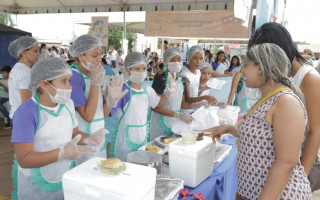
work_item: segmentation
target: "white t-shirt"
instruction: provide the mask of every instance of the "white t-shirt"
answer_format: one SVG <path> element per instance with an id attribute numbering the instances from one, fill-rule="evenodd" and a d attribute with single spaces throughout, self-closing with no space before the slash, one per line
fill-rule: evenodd
<path id="1" fill-rule="evenodd" d="M 123 69 L 124 65 L 124 60 L 122 54 L 121 56 L 117 56 L 116 63 L 117 61 L 117 68 L 122 69 Z M 123 64 L 121 67 L 119 64 L 118 64 L 119 62 Z"/>
<path id="2" fill-rule="evenodd" d="M 51 57 L 58 57 L 59 58 L 60 57 L 55 50 L 52 50 L 51 53 Z"/>
<path id="3" fill-rule="evenodd" d="M 192 73 L 187 67 L 183 67 L 182 71 L 180 72 L 180 76 L 183 77 L 187 78 L 189 81 L 190 93 L 190 97 L 198 97 L 198 92 L 199 88 L 200 80 L 201 73 L 199 69 L 196 70 L 196 72 L 197 74 Z"/>
<path id="4" fill-rule="evenodd" d="M 117 51 L 115 49 L 112 53 L 111 58 L 111 60 L 116 60 L 117 55 Z"/>
<path id="5" fill-rule="evenodd" d="M 229 63 L 225 62 L 224 63 L 220 63 L 220 64 L 215 71 L 220 74 L 224 74 L 224 72 L 228 69 L 228 65 L 227 64 Z"/>
<path id="6" fill-rule="evenodd" d="M 20 89 L 29 89 L 29 85 L 31 80 L 31 68 L 26 65 L 22 63 L 16 63 L 12 69 L 9 76 L 8 84 L 10 89 L 9 96 L 9 100 L 11 108 L 10 115 L 11 120 L 14 114 L 14 113 L 18 108 L 21 104 L 21 98 Z"/>
<path id="7" fill-rule="evenodd" d="M 112 64 L 111 60 L 112 56 L 111 55 L 107 55 L 106 57 L 106 61 L 108 65 L 111 65 Z"/>
<path id="8" fill-rule="evenodd" d="M 49 51 L 46 49 L 41 49 L 41 52 L 39 57 L 38 60 L 39 61 L 44 59 L 50 57 L 49 55 Z"/>

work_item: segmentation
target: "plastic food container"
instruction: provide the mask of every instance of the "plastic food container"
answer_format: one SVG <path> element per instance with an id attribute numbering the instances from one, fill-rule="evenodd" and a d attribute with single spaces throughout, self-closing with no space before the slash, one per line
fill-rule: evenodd
<path id="1" fill-rule="evenodd" d="M 195 144 L 198 134 L 190 131 L 191 132 L 183 132 L 182 135 L 182 143 L 186 145 L 191 145 Z"/>
<path id="2" fill-rule="evenodd" d="M 95 157 L 70 170 L 63 175 L 62 183 L 64 196 L 64 200 L 129 200 L 153 200 L 155 196 L 156 174 L 156 169 L 130 163 L 126 163 L 126 170 L 118 175 L 114 176 L 101 173 L 97 166 L 97 163 L 104 158 Z"/>
<path id="3" fill-rule="evenodd" d="M 129 153 L 127 156 L 127 162 L 137 164 L 155 168 L 156 169 L 158 174 L 161 174 L 161 169 L 162 157 L 163 156 L 158 153 L 149 151 L 136 151 Z"/>

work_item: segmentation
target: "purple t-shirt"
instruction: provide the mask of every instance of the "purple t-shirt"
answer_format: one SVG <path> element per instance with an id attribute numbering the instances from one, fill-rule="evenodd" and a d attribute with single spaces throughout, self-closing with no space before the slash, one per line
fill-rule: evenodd
<path id="1" fill-rule="evenodd" d="M 71 99 L 73 100 L 75 108 L 76 107 L 84 106 L 87 104 L 87 100 L 84 92 L 85 84 L 85 83 L 81 75 L 78 71 L 74 70 L 72 70 L 72 75 L 70 81 L 71 87 L 72 85 Z"/>
<path id="2" fill-rule="evenodd" d="M 38 121 L 38 110 L 37 105 L 31 98 L 19 106 L 13 117 L 13 126 L 11 142 L 14 143 L 29 143 L 34 142 L 34 134 Z"/>
<path id="3" fill-rule="evenodd" d="M 111 115 L 115 114 L 118 109 L 121 109 L 122 113 L 124 112 L 124 109 L 126 105 L 129 101 L 130 97 L 130 94 L 128 91 L 118 102 L 115 107 L 114 106 L 111 110 Z M 127 89 L 129 91 L 129 87 L 125 84 L 123 84 L 122 92 L 123 91 Z"/>

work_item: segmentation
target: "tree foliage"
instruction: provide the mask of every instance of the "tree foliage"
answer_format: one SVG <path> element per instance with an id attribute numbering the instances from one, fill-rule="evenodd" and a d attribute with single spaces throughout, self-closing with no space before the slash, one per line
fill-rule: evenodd
<path id="1" fill-rule="evenodd" d="M 121 49 L 122 45 L 123 30 L 113 30 L 109 29 L 108 32 L 108 46 L 114 46 L 114 47 L 116 50 Z M 131 32 L 126 32 L 126 38 L 128 41 L 128 49 L 130 49 L 132 50 L 136 37 L 136 34 Z M 91 34 L 92 32 L 91 26 L 88 31 L 88 34 Z"/>
<path id="2" fill-rule="evenodd" d="M 11 16 L 11 14 L 4 13 L 0 12 L 0 23 L 4 24 L 8 26 L 13 27 L 15 26 L 14 22 Z"/>

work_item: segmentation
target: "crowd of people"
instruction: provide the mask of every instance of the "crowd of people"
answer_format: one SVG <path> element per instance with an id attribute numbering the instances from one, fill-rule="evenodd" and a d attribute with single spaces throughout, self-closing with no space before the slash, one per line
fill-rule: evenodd
<path id="1" fill-rule="evenodd" d="M 220 51 L 214 56 L 199 46 L 193 46 L 187 51 L 185 64 L 180 50 L 173 48 L 166 49 L 161 59 L 148 48 L 144 53 L 130 52 L 124 58 L 123 51 L 110 47 L 107 55 L 102 55 L 102 43 L 92 35 L 83 35 L 77 38 L 67 51 L 52 47 L 52 55 L 43 43 L 40 49 L 37 40 L 28 36 L 23 36 L 12 42 L 8 48 L 10 55 L 19 60 L 12 69 L 1 68 L 3 78 L 9 77 L 7 86 L 0 85 L 9 93 L 8 98 L 11 106 L 10 115 L 3 112 L 9 123 L 13 123 L 12 138 L 10 142 L 14 143 L 15 159 L 12 176 L 16 181 L 13 196 L 23 199 L 63 199 L 62 180 L 63 173 L 94 156 L 106 158 L 115 157 L 125 162 L 128 154 L 161 135 L 172 135 L 172 125 L 179 121 L 189 124 L 195 119 L 190 114 L 181 110 L 212 106 L 220 103 L 209 91 L 210 87 L 207 83 L 211 78 L 225 76 L 234 76 L 227 104 L 240 106 L 242 118 L 236 126 L 222 125 L 206 130 L 212 132 L 213 141 L 220 138 L 223 133 L 230 133 L 239 139 L 237 162 L 238 180 L 237 199 L 312 199 L 311 187 L 308 179 L 318 152 L 320 141 L 320 109 L 317 104 L 320 100 L 320 92 L 318 88 L 320 81 L 315 62 L 311 62 L 305 55 L 300 55 L 289 33 L 282 25 L 274 23 L 266 23 L 257 30 L 249 41 L 247 54 L 243 57 L 233 56 L 229 61 L 224 51 Z M 105 73 L 104 63 L 118 69 L 124 74 L 112 76 L 111 81 L 104 81 Z M 113 116 L 117 122 L 113 131 L 109 132 L 104 119 Z M 145 80 L 153 81 L 151 87 Z M 105 134 L 112 134 L 110 141 Z"/>

